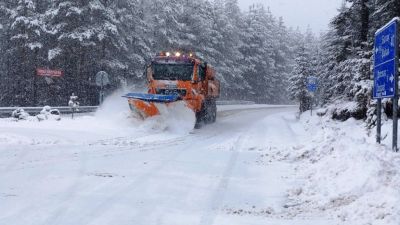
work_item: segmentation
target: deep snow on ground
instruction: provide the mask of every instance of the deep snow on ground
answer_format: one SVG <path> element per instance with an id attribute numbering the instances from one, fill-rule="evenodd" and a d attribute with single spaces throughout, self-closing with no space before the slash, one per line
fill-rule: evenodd
<path id="1" fill-rule="evenodd" d="M 178 105 L 174 107 L 177 111 L 144 122 L 130 117 L 126 101 L 118 93 L 106 101 L 95 115 L 80 116 L 73 120 L 66 116 L 60 121 L 13 121 L 5 119 L 0 120 L 0 218 L 0 224 L 66 224 L 122 224 L 149 225 L 174 224 L 219 224 L 272 224 L 399 224 L 399 213 L 395 206 L 399 196 L 398 155 L 389 151 L 387 147 L 374 144 L 374 133 L 368 134 L 361 122 L 349 121 L 343 123 L 333 122 L 326 118 L 312 117 L 305 114 L 297 121 L 295 107 L 283 106 L 219 106 L 217 123 L 205 126 L 198 130 L 192 130 L 193 116 Z"/>
<path id="2" fill-rule="evenodd" d="M 312 117 L 305 113 L 297 125 L 306 131 L 301 135 L 296 137 L 302 140 L 300 144 L 284 149 L 276 149 L 270 153 L 275 159 L 294 162 L 295 166 L 297 177 L 304 181 L 302 186 L 296 187 L 289 191 L 289 200 L 287 204 L 292 208 L 291 213 L 302 215 L 310 215 L 323 214 L 328 215 L 332 218 L 338 218 L 341 224 L 350 224 L 355 225 L 360 224 L 400 224 L 400 210 L 398 206 L 400 199 L 400 155 L 391 151 L 391 137 L 391 128 L 388 121 L 383 127 L 384 141 L 382 146 L 375 143 L 376 132 L 367 130 L 363 122 L 351 119 L 345 122 L 337 122 L 327 118 Z"/>

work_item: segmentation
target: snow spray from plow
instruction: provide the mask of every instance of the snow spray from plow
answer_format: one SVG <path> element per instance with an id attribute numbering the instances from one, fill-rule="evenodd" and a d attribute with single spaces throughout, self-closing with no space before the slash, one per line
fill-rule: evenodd
<path id="1" fill-rule="evenodd" d="M 185 106 L 184 102 L 179 101 L 170 103 L 168 107 L 162 103 L 155 103 L 160 114 L 144 120 L 140 117 L 137 117 L 127 106 L 125 98 L 121 98 L 126 93 L 128 88 L 123 88 L 114 92 L 114 93 L 107 97 L 103 103 L 96 112 L 95 115 L 99 122 L 106 127 L 110 127 L 123 130 L 127 132 L 162 132 L 166 131 L 173 134 L 187 134 L 192 131 L 195 123 L 195 115 L 193 111 Z M 131 90 L 138 91 L 142 91 L 142 88 L 129 88 Z"/>
<path id="2" fill-rule="evenodd" d="M 128 93 L 122 97 L 128 98 L 129 106 L 134 118 L 145 121 L 148 125 L 155 126 L 159 129 L 167 129 L 174 132 L 187 132 L 192 130 L 195 126 L 196 118 L 194 111 L 188 107 L 184 101 L 179 101 L 179 96 L 175 95 L 160 95 L 136 93 Z"/>

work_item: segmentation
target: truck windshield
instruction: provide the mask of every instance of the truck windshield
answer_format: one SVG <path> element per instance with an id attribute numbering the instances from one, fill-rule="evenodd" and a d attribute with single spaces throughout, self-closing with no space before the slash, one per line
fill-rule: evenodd
<path id="1" fill-rule="evenodd" d="M 153 78 L 156 80 L 179 80 L 188 81 L 192 80 L 192 77 L 194 65 L 192 64 L 187 63 L 183 64 L 169 64 L 153 63 L 152 68 L 153 66 Z"/>

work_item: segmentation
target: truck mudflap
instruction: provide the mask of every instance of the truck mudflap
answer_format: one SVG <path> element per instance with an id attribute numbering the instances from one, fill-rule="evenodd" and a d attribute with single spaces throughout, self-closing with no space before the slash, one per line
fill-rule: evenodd
<path id="1" fill-rule="evenodd" d="M 134 114 L 142 119 L 146 119 L 146 118 L 155 116 L 160 114 L 160 110 L 158 108 L 157 104 L 164 104 L 168 105 L 170 103 L 180 100 L 179 96 L 177 95 L 163 95 L 155 94 L 133 93 L 129 93 L 121 97 L 129 98 L 128 99 L 129 107 Z"/>

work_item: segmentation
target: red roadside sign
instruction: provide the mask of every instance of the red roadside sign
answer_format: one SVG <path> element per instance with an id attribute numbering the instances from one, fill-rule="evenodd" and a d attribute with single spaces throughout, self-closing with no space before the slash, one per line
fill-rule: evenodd
<path id="1" fill-rule="evenodd" d="M 36 72 L 38 76 L 53 77 L 59 77 L 63 76 L 63 71 L 61 70 L 52 70 L 44 68 L 38 68 L 37 67 Z"/>

